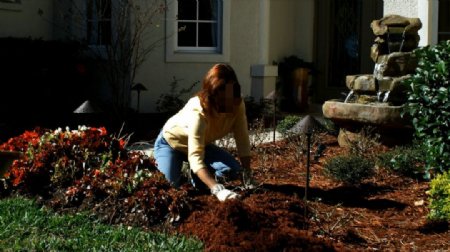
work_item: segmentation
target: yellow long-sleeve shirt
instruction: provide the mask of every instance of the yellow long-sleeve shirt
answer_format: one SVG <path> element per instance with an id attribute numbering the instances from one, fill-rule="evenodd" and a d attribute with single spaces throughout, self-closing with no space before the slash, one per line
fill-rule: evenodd
<path id="1" fill-rule="evenodd" d="M 205 145 L 209 144 L 216 140 L 221 138 L 233 131 L 239 156 L 244 157 L 250 156 L 250 146 L 246 115 L 245 112 L 245 103 L 242 101 L 233 113 L 217 113 L 213 116 L 206 116 L 200 104 L 199 98 L 197 96 L 190 99 L 183 108 L 166 122 L 163 128 L 163 135 L 165 139 L 171 147 L 187 154 L 190 167 L 194 173 L 200 169 L 206 167 L 204 160 L 204 155 Z"/>

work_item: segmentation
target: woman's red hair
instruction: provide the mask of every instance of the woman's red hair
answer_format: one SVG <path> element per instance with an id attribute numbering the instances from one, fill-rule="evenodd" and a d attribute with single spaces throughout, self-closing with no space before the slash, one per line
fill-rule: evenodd
<path id="1" fill-rule="evenodd" d="M 206 114 L 211 115 L 213 108 L 217 108 L 216 99 L 212 99 L 217 95 L 218 90 L 224 85 L 228 83 L 232 83 L 236 85 L 239 85 L 235 72 L 231 66 L 227 64 L 216 64 L 207 72 L 203 79 L 202 84 L 202 88 L 197 94 L 200 100 L 202 108 L 203 108 Z"/>

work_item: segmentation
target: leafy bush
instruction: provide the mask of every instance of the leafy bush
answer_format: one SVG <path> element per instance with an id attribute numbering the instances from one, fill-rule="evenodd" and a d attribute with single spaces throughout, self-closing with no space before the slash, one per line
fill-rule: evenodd
<path id="1" fill-rule="evenodd" d="M 282 120 L 278 123 L 277 128 L 278 131 L 283 134 L 286 134 L 288 130 L 292 128 L 297 122 L 301 120 L 301 117 L 296 115 L 288 115 Z"/>
<path id="2" fill-rule="evenodd" d="M 419 61 L 415 74 L 405 81 L 410 88 L 408 92 L 407 113 L 411 116 L 416 135 L 424 144 L 426 148 L 426 172 L 435 171 L 439 172 L 448 171 L 450 167 L 450 138 L 448 134 L 450 130 L 450 41 L 444 41 L 439 44 L 434 46 L 428 46 L 414 50 L 414 52 Z"/>
<path id="3" fill-rule="evenodd" d="M 165 93 L 160 95 L 160 96 L 156 102 L 156 110 L 159 112 L 174 114 L 183 107 L 186 101 L 183 98 L 183 96 L 190 93 L 193 89 L 200 81 L 193 82 L 189 87 L 178 90 L 178 87 L 180 79 L 176 79 L 174 75 L 173 80 L 170 84 L 170 88 L 169 93 Z"/>
<path id="4" fill-rule="evenodd" d="M 357 155 L 350 155 L 348 156 L 337 156 L 332 158 L 325 163 L 324 167 L 326 174 L 335 180 L 351 185 L 360 184 L 362 180 L 368 178 L 374 174 L 374 161 L 370 160 Z"/>
<path id="5" fill-rule="evenodd" d="M 264 116 L 269 114 L 271 105 L 270 105 L 268 100 L 262 99 L 258 102 L 259 101 L 255 101 L 255 98 L 251 96 L 247 96 L 243 98 L 243 99 L 245 103 L 247 120 L 249 124 L 251 124 L 258 120 L 262 119 Z"/>
<path id="6" fill-rule="evenodd" d="M 400 146 L 396 147 L 390 151 L 382 153 L 377 156 L 377 165 L 384 167 L 397 173 L 405 176 L 414 178 L 418 178 L 424 174 L 424 154 L 425 150 L 419 145 L 414 145 L 410 146 Z"/>
<path id="7" fill-rule="evenodd" d="M 428 217 L 433 220 L 446 220 L 450 221 L 450 170 L 441 174 L 437 175 L 437 177 L 432 180 L 430 184 L 430 189 L 427 193 L 429 194 L 430 198 L 430 212 Z"/>
<path id="8" fill-rule="evenodd" d="M 23 157 L 14 161 L 5 175 L 3 187 L 0 187 L 0 194 L 8 195 L 15 192 L 49 197 L 51 193 L 58 192 L 62 193 L 61 197 L 56 197 L 52 202 L 55 207 L 76 206 L 86 202 L 91 202 L 107 208 L 110 203 L 106 199 L 113 201 L 119 199 L 125 200 L 126 204 L 114 206 L 116 211 L 124 213 L 113 217 L 126 219 L 127 214 L 133 214 L 136 219 L 132 219 L 132 225 L 145 223 L 154 224 L 180 215 L 188 205 L 186 192 L 173 188 L 156 167 L 154 159 L 145 158 L 143 153 L 136 151 L 127 152 L 126 147 L 128 138 L 108 134 L 105 127 L 96 128 L 81 126 L 78 130 L 62 129 L 51 130 L 38 128 L 32 131 L 27 131 L 17 137 L 12 138 L 0 145 L 0 150 L 19 151 L 24 153 Z"/>

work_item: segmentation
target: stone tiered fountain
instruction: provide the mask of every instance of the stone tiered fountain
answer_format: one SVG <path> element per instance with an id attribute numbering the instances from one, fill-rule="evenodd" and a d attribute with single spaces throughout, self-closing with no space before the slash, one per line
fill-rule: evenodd
<path id="1" fill-rule="evenodd" d="M 350 90 L 345 100 L 330 100 L 325 102 L 322 107 L 324 116 L 334 122 L 340 129 L 338 141 L 341 146 L 347 146 L 349 139 L 357 139 L 363 126 L 370 126 L 378 133 L 380 142 L 387 145 L 401 144 L 411 140 L 412 128 L 409 120 L 400 116 L 406 99 L 406 87 L 401 83 L 414 72 L 417 65 L 417 60 L 411 52 L 418 46 L 419 38 L 418 31 L 422 25 L 418 18 L 408 18 L 396 15 L 388 15 L 379 20 L 375 20 L 370 24 L 376 38 L 371 50 L 371 57 L 375 63 L 373 74 L 350 75 L 346 77 L 346 85 Z"/>

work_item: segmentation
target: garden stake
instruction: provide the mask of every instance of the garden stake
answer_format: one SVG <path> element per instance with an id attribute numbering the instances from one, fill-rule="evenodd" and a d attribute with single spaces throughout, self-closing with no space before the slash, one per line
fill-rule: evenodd
<path id="1" fill-rule="evenodd" d="M 273 143 L 275 143 L 276 137 L 276 95 L 273 99 L 273 119 L 272 117 L 273 123 L 272 121 L 273 125 Z"/>
<path id="2" fill-rule="evenodd" d="M 309 186 L 310 168 L 310 146 L 312 132 L 311 134 L 311 129 L 310 128 L 306 134 L 307 138 L 307 154 L 306 152 L 307 157 L 307 161 L 306 168 L 307 168 L 306 175 L 306 181 L 304 199 L 304 205 L 305 203 L 304 210 L 304 224 L 307 229 L 308 224 L 307 226 L 307 194 Z"/>
<path id="3" fill-rule="evenodd" d="M 277 93 L 275 89 L 264 98 L 272 101 L 273 109 L 272 119 L 273 131 L 273 142 L 275 142 L 276 138 L 276 113 L 277 97 Z"/>

